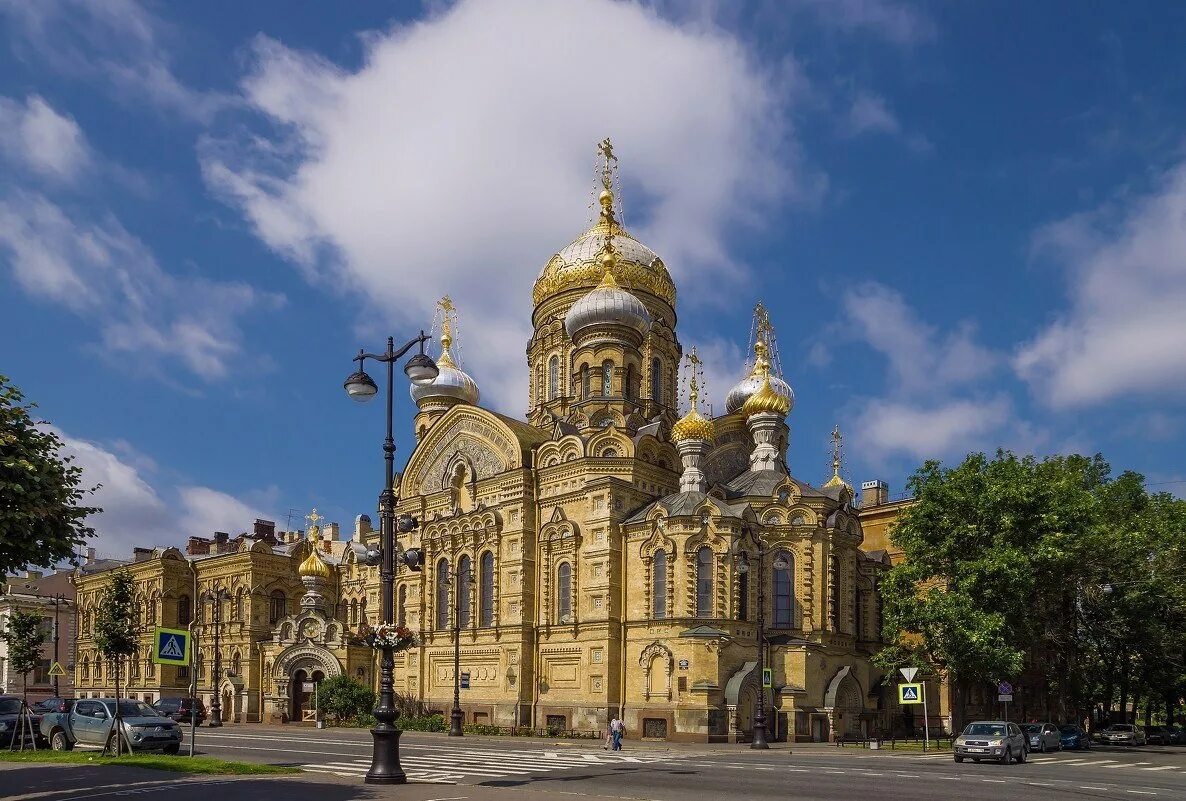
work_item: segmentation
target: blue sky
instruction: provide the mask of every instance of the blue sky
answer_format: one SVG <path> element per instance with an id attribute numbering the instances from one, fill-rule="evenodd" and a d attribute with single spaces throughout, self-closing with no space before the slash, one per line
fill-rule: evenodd
<path id="1" fill-rule="evenodd" d="M 0 369 L 28 392 L 100 489 L 99 550 L 110 553 L 248 526 L 256 515 L 298 523 L 312 506 L 344 524 L 373 508 L 380 483 L 382 408 L 352 405 L 340 390 L 354 352 L 430 324 L 434 300 L 448 292 L 459 306 L 465 366 L 480 382 L 484 403 L 508 414 L 524 414 L 531 281 L 548 258 L 587 225 L 596 141 L 611 135 L 620 155 L 626 225 L 664 257 L 680 287 L 680 339 L 707 354 L 709 392 L 717 406 L 741 369 L 754 301 L 764 300 L 777 327 L 785 375 L 795 389 L 790 467 L 804 481 L 827 480 L 831 426 L 845 430 L 847 479 L 885 478 L 896 493 L 919 461 L 1003 446 L 1038 454 L 1103 451 L 1116 469 L 1139 469 L 1159 488 L 1182 493 L 1186 477 L 1180 458 L 1186 426 L 1186 12 L 1171 3 L 1089 4 L 935 4 L 869 0 L 634 5 L 600 0 L 387 4 L 253 3 L 151 4 L 0 1 L 0 295 L 6 315 Z M 399 390 L 399 460 L 410 453 L 411 402 Z"/>

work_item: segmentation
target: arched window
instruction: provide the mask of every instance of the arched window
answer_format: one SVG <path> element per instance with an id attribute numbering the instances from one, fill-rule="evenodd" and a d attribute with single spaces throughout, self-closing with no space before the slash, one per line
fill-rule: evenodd
<path id="1" fill-rule="evenodd" d="M 651 394 L 653 401 L 657 404 L 662 404 L 661 377 L 661 371 L 660 360 L 657 358 L 653 358 L 651 364 Z"/>
<path id="2" fill-rule="evenodd" d="M 493 625 L 494 598 L 494 557 L 492 551 L 485 551 L 480 558 L 480 596 L 479 625 L 483 627 L 489 627 Z"/>
<path id="3" fill-rule="evenodd" d="M 275 623 L 287 615 L 287 599 L 285 593 L 281 590 L 277 589 L 272 592 L 270 596 L 270 611 L 269 618 L 271 623 Z"/>
<path id="4" fill-rule="evenodd" d="M 470 584 L 473 578 L 472 569 L 472 561 L 469 555 L 463 555 L 459 561 L 460 585 L 458 589 L 460 596 L 458 600 L 459 616 L 459 627 L 469 627 L 471 620 L 471 603 Z"/>
<path id="5" fill-rule="evenodd" d="M 437 562 L 436 611 L 436 629 L 445 629 L 449 628 L 449 565 L 447 560 L 443 558 Z"/>
<path id="6" fill-rule="evenodd" d="M 344 600 L 340 600 L 335 607 L 335 619 L 342 621 L 344 623 L 349 623 L 348 612 L 348 603 Z"/>
<path id="7" fill-rule="evenodd" d="M 559 395 L 559 360 L 558 356 L 553 355 L 549 361 L 548 392 L 548 400 L 555 400 Z"/>
<path id="8" fill-rule="evenodd" d="M 602 397 L 608 397 L 612 395 L 612 383 L 613 363 L 607 359 L 602 365 L 602 378 L 601 376 L 602 386 L 601 393 Z"/>
<path id="9" fill-rule="evenodd" d="M 89 679 L 90 673 L 90 665 L 88 656 L 83 656 L 81 663 L 81 674 L 83 679 Z"/>
<path id="10" fill-rule="evenodd" d="M 711 549 L 704 545 L 697 551 L 696 562 L 696 617 L 710 617 L 712 613 L 712 588 L 713 582 L 712 577 L 713 559 Z"/>
<path id="11" fill-rule="evenodd" d="M 654 553 L 652 561 L 652 617 L 656 619 L 665 619 L 667 615 L 667 553 L 663 550 L 659 550 Z"/>
<path id="12" fill-rule="evenodd" d="M 749 584 L 748 580 L 749 574 L 748 570 L 738 571 L 738 596 L 737 619 L 743 621 L 748 620 Z M 739 565 L 748 565 L 748 554 L 742 551 L 738 558 Z"/>
<path id="13" fill-rule="evenodd" d="M 187 626 L 191 621 L 192 612 L 191 605 L 191 600 L 189 596 L 184 594 L 178 597 L 177 608 L 177 623 L 181 626 Z"/>
<path id="14" fill-rule="evenodd" d="M 587 364 L 582 364 L 580 370 L 580 377 L 582 392 L 582 399 L 588 399 L 591 394 L 591 376 L 589 368 Z"/>
<path id="15" fill-rule="evenodd" d="M 363 596 L 359 602 L 359 607 L 360 625 L 369 625 L 369 619 L 367 613 L 367 597 Z"/>
<path id="16" fill-rule="evenodd" d="M 563 623 L 570 622 L 571 618 L 571 565 L 567 562 L 561 562 L 557 570 L 557 617 L 559 622 Z"/>
<path id="17" fill-rule="evenodd" d="M 239 676 L 241 672 L 241 657 L 238 651 L 235 651 L 232 656 L 231 663 L 231 671 L 235 676 Z"/>
<path id="18" fill-rule="evenodd" d="M 406 620 L 407 584 L 401 584 L 399 588 L 398 597 L 397 622 L 399 626 L 406 626 Z"/>
<path id="19" fill-rule="evenodd" d="M 793 572 L 794 566 L 793 559 L 789 553 L 780 552 L 775 555 L 772 578 L 773 594 L 773 617 L 775 626 L 794 626 L 793 614 L 794 606 L 793 581 Z M 787 567 L 779 568 L 777 564 L 785 564 Z"/>
<path id="20" fill-rule="evenodd" d="M 840 615 L 840 601 L 841 597 L 840 590 L 839 562 L 837 554 L 831 554 L 829 561 L 829 582 L 830 586 L 829 609 L 829 621 L 833 631 L 839 631 Z"/>
<path id="21" fill-rule="evenodd" d="M 630 399 L 634 397 L 634 370 L 633 365 L 628 365 L 626 366 L 623 390 L 623 395 L 625 398 Z"/>
<path id="22" fill-rule="evenodd" d="M 358 621 L 358 602 L 356 598 L 350 602 L 350 616 L 349 621 L 351 625 L 357 625 Z"/>

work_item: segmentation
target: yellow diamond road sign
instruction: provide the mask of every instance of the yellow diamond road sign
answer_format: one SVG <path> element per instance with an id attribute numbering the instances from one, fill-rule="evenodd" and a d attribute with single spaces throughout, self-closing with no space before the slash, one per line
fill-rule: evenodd
<path id="1" fill-rule="evenodd" d="M 154 632 L 153 662 L 157 664 L 186 666 L 190 661 L 190 633 L 185 630 L 170 629 L 157 627 Z"/>
<path id="2" fill-rule="evenodd" d="M 916 683 L 904 683 L 898 685 L 899 695 L 899 703 L 903 705 L 908 704 L 917 704 L 922 703 L 921 691 L 921 685 Z"/>
<path id="3" fill-rule="evenodd" d="M 66 672 L 60 663 L 55 661 L 52 665 L 49 671 L 48 675 L 53 676 L 65 676 Z"/>

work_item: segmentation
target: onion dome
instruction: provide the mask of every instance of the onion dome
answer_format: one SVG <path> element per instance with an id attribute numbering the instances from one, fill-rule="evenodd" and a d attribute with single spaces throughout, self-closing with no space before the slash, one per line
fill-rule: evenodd
<path id="1" fill-rule="evenodd" d="M 698 406 L 700 381 L 701 377 L 700 362 L 694 346 L 688 354 L 689 397 L 690 401 L 688 412 L 672 426 L 670 439 L 675 443 L 693 440 L 699 440 L 710 442 L 715 439 L 715 427 L 713 422 L 700 413 Z"/>
<path id="2" fill-rule="evenodd" d="M 731 414 L 741 409 L 751 397 L 768 384 L 773 392 L 782 397 L 787 403 L 786 414 L 794 407 L 794 393 L 789 384 L 777 376 L 770 374 L 768 348 L 762 340 L 758 339 L 755 343 L 755 364 L 750 374 L 731 389 L 726 398 L 726 412 Z"/>
<path id="3" fill-rule="evenodd" d="M 568 311 L 565 317 L 565 330 L 573 339 L 580 330 L 593 326 L 616 325 L 632 329 L 641 335 L 646 333 L 651 324 L 650 317 L 643 303 L 635 296 L 618 285 L 611 272 L 619 259 L 608 240 L 599 255 L 598 262 L 605 271 L 602 279 L 595 289 L 576 302 Z"/>
<path id="4" fill-rule="evenodd" d="M 755 414 L 772 412 L 784 416 L 789 413 L 793 403 L 789 398 L 775 390 L 770 377 L 767 373 L 762 379 L 762 383 L 758 391 L 748 397 L 742 405 L 740 410 L 747 418 Z"/>
<path id="5" fill-rule="evenodd" d="M 453 342 L 452 325 L 455 320 L 456 311 L 448 295 L 437 303 L 441 313 L 441 353 L 436 362 L 439 372 L 438 376 L 427 384 L 411 384 L 409 392 L 412 398 L 419 406 L 426 401 L 437 399 L 448 399 L 477 406 L 480 396 L 479 389 L 474 379 L 461 369 L 454 359 L 451 350 Z"/>
<path id="6" fill-rule="evenodd" d="M 611 180 L 616 160 L 608 140 L 598 147 L 605 159 L 602 178 L 603 188 L 598 198 L 601 209 L 598 222 L 553 256 L 540 272 L 533 290 L 533 303 L 537 306 L 550 296 L 572 289 L 595 287 L 605 271 L 599 258 L 606 241 L 619 256 L 613 275 L 620 284 L 633 291 L 647 292 L 674 307 L 676 296 L 675 285 L 666 267 L 654 251 L 628 234 L 616 217 Z"/>
<path id="7" fill-rule="evenodd" d="M 331 574 L 330 568 L 321 557 L 318 551 L 319 527 L 312 526 L 309 533 L 309 540 L 313 547 L 308 557 L 298 566 L 298 574 L 303 577 L 312 577 L 324 579 L 328 579 Z"/>

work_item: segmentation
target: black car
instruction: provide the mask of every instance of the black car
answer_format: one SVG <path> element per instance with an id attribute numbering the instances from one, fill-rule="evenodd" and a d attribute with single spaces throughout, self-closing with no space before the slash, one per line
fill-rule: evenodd
<path id="1" fill-rule="evenodd" d="M 1148 744 L 1169 745 L 1172 740 L 1173 732 L 1169 727 L 1153 725 L 1146 728 L 1146 738 Z"/>
<path id="2" fill-rule="evenodd" d="M 38 713 L 59 712 L 63 713 L 69 711 L 69 706 L 73 703 L 74 699 L 55 697 L 39 701 L 31 705 L 33 711 Z"/>
<path id="3" fill-rule="evenodd" d="M 30 715 L 31 721 L 32 739 L 25 727 L 29 724 L 23 724 L 19 719 L 23 700 L 19 696 L 0 695 L 0 748 L 9 748 L 12 744 L 16 735 L 24 728 L 23 738 L 26 744 L 32 744 L 34 740 L 41 743 L 40 726 L 40 716 L 34 713 Z"/>
<path id="4" fill-rule="evenodd" d="M 191 710 L 196 704 L 197 718 L 197 724 L 201 725 L 205 720 L 207 715 L 203 702 L 199 699 L 186 697 L 169 697 L 161 699 L 152 705 L 154 710 L 162 716 L 167 717 L 179 723 L 186 724 L 190 723 L 191 717 Z"/>

